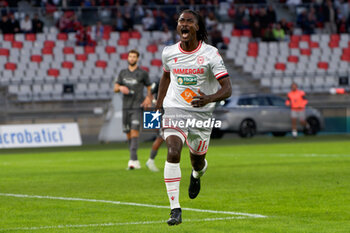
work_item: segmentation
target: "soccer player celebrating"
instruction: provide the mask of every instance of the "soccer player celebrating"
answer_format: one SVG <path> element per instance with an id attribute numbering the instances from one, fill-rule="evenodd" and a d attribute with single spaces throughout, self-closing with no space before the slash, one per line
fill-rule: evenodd
<path id="1" fill-rule="evenodd" d="M 114 92 L 121 92 L 123 95 L 123 131 L 127 134 L 127 138 L 129 143 L 130 157 L 128 164 L 128 169 L 140 169 L 141 167 L 137 154 L 139 133 L 141 110 L 142 107 L 147 108 L 151 107 L 152 100 L 153 98 L 151 92 L 151 83 L 147 72 L 139 68 L 137 64 L 139 57 L 139 52 L 136 50 L 130 50 L 128 54 L 128 68 L 121 71 L 116 81 L 114 88 Z M 145 85 L 147 88 L 147 95 L 144 99 L 143 93 L 143 89 Z M 151 166 L 154 165 L 154 160 L 150 159 L 147 163 Z"/>
<path id="2" fill-rule="evenodd" d="M 163 67 L 164 72 L 160 82 L 156 107 L 158 109 L 164 108 L 163 122 L 164 138 L 166 142 L 168 150 L 164 171 L 164 178 L 170 203 L 171 211 L 169 220 L 167 221 L 168 225 L 176 225 L 182 222 L 182 214 L 179 202 L 179 190 L 181 177 L 180 162 L 181 151 L 185 141 L 189 147 L 191 163 L 193 168 L 190 176 L 189 197 L 192 199 L 196 198 L 200 190 L 200 178 L 205 172 L 208 165 L 205 158 L 209 143 L 212 127 L 200 127 L 200 125 L 181 127 L 181 124 L 173 125 L 170 123 L 183 120 L 187 122 L 205 121 L 211 118 L 215 102 L 223 100 L 229 97 L 232 91 L 230 79 L 221 57 L 216 48 L 205 43 L 207 39 L 207 32 L 202 18 L 197 12 L 190 10 L 184 10 L 178 18 L 177 31 L 180 37 L 180 42 L 164 48 L 162 55 Z"/>

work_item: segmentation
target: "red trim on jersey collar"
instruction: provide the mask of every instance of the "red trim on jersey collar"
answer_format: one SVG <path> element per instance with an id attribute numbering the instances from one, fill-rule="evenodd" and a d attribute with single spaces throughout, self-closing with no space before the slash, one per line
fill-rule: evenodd
<path id="1" fill-rule="evenodd" d="M 180 45 L 182 43 L 180 42 L 178 43 L 178 47 L 181 52 L 185 54 L 192 54 L 196 52 L 201 48 L 202 42 L 203 41 L 199 41 L 199 43 L 196 49 L 195 49 L 191 51 L 186 51 L 182 49 Z"/>

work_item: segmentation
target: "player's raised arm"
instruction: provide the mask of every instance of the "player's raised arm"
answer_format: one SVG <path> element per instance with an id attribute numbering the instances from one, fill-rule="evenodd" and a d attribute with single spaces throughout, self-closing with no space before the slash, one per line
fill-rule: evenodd
<path id="1" fill-rule="evenodd" d="M 166 72 L 164 71 L 161 79 L 159 85 L 158 93 L 158 97 L 156 105 L 156 109 L 158 109 L 162 108 L 163 104 L 163 101 L 167 92 L 170 82 L 170 72 Z"/>
<path id="2" fill-rule="evenodd" d="M 232 88 L 231 83 L 229 76 L 227 76 L 225 77 L 218 80 L 218 81 L 221 87 L 217 92 L 211 95 L 207 95 L 199 90 L 198 91 L 200 95 L 198 96 L 194 96 L 192 101 L 191 104 L 194 107 L 202 107 L 211 102 L 215 102 L 220 101 L 226 99 L 231 96 L 232 92 Z"/>

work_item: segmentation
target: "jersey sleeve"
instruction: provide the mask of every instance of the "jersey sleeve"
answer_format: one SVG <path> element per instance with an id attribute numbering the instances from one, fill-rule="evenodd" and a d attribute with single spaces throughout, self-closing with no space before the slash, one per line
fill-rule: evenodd
<path id="1" fill-rule="evenodd" d="M 170 69 L 167 63 L 168 59 L 167 58 L 167 49 L 168 51 L 167 47 L 165 47 L 162 52 L 162 58 L 163 70 L 166 72 L 170 72 Z"/>
<path id="2" fill-rule="evenodd" d="M 210 65 L 213 73 L 216 79 L 218 80 L 222 78 L 228 77 L 229 76 L 227 70 L 225 66 L 222 58 L 217 49 L 216 49 L 210 62 Z"/>
<path id="3" fill-rule="evenodd" d="M 121 71 L 115 80 L 115 83 L 121 85 L 122 85 L 122 71 Z"/>

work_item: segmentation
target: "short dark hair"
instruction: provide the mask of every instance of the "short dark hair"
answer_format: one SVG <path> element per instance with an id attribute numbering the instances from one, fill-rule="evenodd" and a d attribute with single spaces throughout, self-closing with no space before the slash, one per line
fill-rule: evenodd
<path id="1" fill-rule="evenodd" d="M 133 53 L 135 53 L 137 56 L 138 58 L 140 54 L 136 49 L 133 49 L 129 51 L 128 54 Z"/>
<path id="2" fill-rule="evenodd" d="M 199 26 L 199 29 L 196 34 L 197 35 L 197 39 L 201 41 L 205 41 L 206 42 L 208 38 L 208 34 L 206 29 L 205 22 L 202 16 L 196 11 L 190 10 L 191 9 L 186 9 L 181 12 L 179 16 L 184 13 L 190 13 L 194 15 L 196 17 L 198 26 Z"/>

